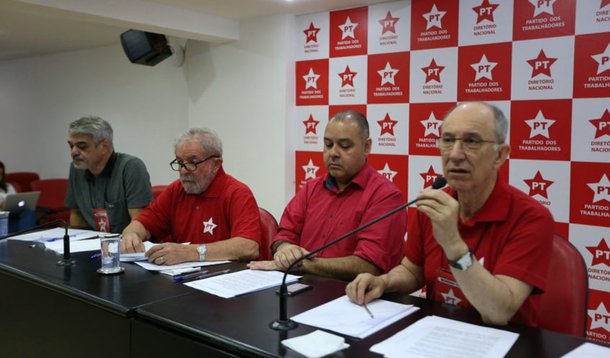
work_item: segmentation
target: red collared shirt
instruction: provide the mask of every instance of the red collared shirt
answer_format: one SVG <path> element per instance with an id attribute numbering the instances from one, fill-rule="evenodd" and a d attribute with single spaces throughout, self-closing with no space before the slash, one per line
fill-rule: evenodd
<path id="1" fill-rule="evenodd" d="M 544 292 L 554 232 L 554 221 L 549 211 L 535 200 L 498 178 L 491 195 L 481 209 L 470 219 L 465 222 L 458 221 L 458 229 L 462 238 L 478 261 L 492 274 L 510 276 L 534 286 L 533 293 Z M 456 303 L 461 306 L 470 306 L 458 287 L 445 284 L 454 280 L 449 268 L 447 259 L 442 249 L 433 236 L 432 226 L 428 217 L 413 209 L 410 213 L 407 241 L 405 245 L 405 255 L 414 264 L 424 268 L 427 298 L 443 297 L 446 302 Z M 536 301 L 531 294 L 511 321 L 536 326 Z M 445 189 L 453 198 L 457 197 L 456 191 Z M 439 274 L 446 275 L 450 275 L 439 279 Z"/>
<path id="2" fill-rule="evenodd" d="M 171 233 L 171 242 L 209 243 L 236 237 L 241 237 L 254 240 L 260 244 L 260 223 L 258 207 L 252 193 L 248 187 L 227 174 L 221 168 L 207 190 L 200 194 L 186 194 L 179 179 L 169 185 L 136 219 L 146 227 L 153 237 L 168 240 L 167 235 Z"/>
<path id="3" fill-rule="evenodd" d="M 332 178 L 328 175 L 310 180 L 289 203 L 281 218 L 279 230 L 273 241 L 283 240 L 300 246 L 311 251 L 382 215 L 403 204 L 403 199 L 399 189 L 386 178 L 378 173 L 367 164 L 360 171 L 348 186 L 341 193 L 336 187 Z M 317 257 L 342 257 L 356 255 L 374 264 L 385 272 L 397 265 L 402 257 L 402 248 L 406 226 L 406 211 L 401 211 L 318 253 Z"/>

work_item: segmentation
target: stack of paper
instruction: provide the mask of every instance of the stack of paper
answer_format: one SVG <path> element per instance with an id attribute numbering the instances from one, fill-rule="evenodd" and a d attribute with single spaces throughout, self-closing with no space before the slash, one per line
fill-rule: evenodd
<path id="1" fill-rule="evenodd" d="M 284 273 L 276 271 L 243 270 L 237 272 L 195 281 L 185 283 L 185 285 L 225 298 L 229 298 L 244 294 L 261 290 L 276 286 L 280 286 Z M 286 283 L 297 281 L 301 276 L 287 275 Z"/>
<path id="2" fill-rule="evenodd" d="M 364 338 L 414 312 L 419 309 L 418 307 L 382 300 L 376 300 L 371 302 L 367 305 L 374 317 L 370 316 L 363 306 L 355 304 L 345 295 L 334 300 L 293 317 L 294 321 L 316 327 L 326 329 L 346 335 L 358 338 Z"/>

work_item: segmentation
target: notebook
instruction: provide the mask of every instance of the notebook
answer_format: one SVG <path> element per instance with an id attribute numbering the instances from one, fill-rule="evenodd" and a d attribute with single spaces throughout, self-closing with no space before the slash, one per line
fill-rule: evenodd
<path id="1" fill-rule="evenodd" d="M 1 210 L 12 212 L 19 212 L 28 209 L 34 211 L 36 208 L 37 203 L 40 195 L 40 191 L 35 191 L 31 192 L 25 192 L 7 195 L 5 199 L 4 208 Z"/>

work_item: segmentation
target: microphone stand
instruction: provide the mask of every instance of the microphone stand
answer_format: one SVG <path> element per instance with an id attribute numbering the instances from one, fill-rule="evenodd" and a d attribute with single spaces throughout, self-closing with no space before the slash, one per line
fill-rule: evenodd
<path id="1" fill-rule="evenodd" d="M 362 225 L 324 245 L 302 256 L 289 265 L 285 271 L 283 277 L 279 292 L 279 298 L 280 302 L 279 309 L 279 319 L 270 322 L 269 327 L 275 330 L 285 331 L 286 330 L 291 330 L 297 327 L 298 323 L 288 318 L 287 311 L 287 288 L 286 281 L 288 273 L 297 265 L 303 261 L 311 257 L 321 251 L 374 224 L 402 210 L 418 201 L 418 198 L 411 201 L 396 208 L 369 222 Z M 434 182 L 432 186 L 433 189 L 440 189 L 446 185 L 446 179 L 443 177 L 438 177 Z"/>
<path id="2" fill-rule="evenodd" d="M 70 259 L 70 241 L 68 231 L 69 227 L 65 220 L 61 219 L 54 219 L 43 224 L 8 235 L 3 238 L 4 239 L 32 232 L 45 227 L 49 226 L 53 224 L 61 224 L 65 231 L 63 238 L 63 245 L 64 249 L 63 258 L 57 262 L 57 265 L 64 266 L 70 266 L 75 265 L 76 261 Z"/>

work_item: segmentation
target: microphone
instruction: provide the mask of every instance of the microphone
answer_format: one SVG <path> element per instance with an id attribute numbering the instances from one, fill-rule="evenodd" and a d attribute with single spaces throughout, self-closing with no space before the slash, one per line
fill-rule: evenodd
<path id="1" fill-rule="evenodd" d="M 270 322 L 269 327 L 275 330 L 284 331 L 296 328 L 298 324 L 287 317 L 287 290 L 286 279 L 288 274 L 294 266 L 307 259 L 319 252 L 372 225 L 402 210 L 418 201 L 417 198 L 392 210 L 369 222 L 362 225 L 324 245 L 302 256 L 289 265 L 284 274 L 281 286 L 279 291 L 280 309 L 279 319 Z M 432 189 L 439 189 L 445 186 L 447 182 L 445 178 L 441 176 L 436 179 L 432 185 Z"/>
<path id="2" fill-rule="evenodd" d="M 64 250 L 63 259 L 57 262 L 58 265 L 63 266 L 70 266 L 75 264 L 75 261 L 70 259 L 70 241 L 68 231 L 69 227 L 65 220 L 61 219 L 55 219 L 25 230 L 13 233 L 2 238 L 5 239 L 17 236 L 28 233 L 56 224 L 61 224 L 65 231 L 63 238 L 63 242 Z"/>

